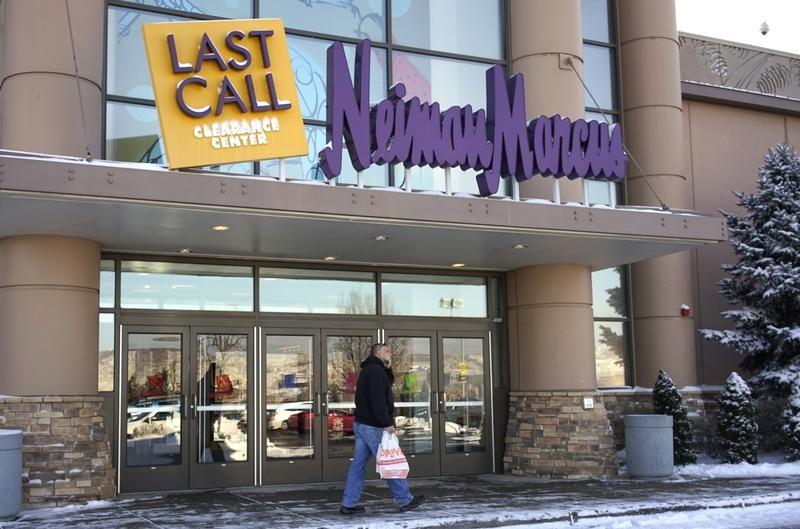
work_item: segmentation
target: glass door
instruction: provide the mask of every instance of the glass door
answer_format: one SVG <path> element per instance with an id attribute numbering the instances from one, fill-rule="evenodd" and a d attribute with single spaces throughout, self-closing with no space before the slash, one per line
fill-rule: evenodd
<path id="1" fill-rule="evenodd" d="M 368 357 L 371 346 L 377 342 L 377 330 L 345 330 L 322 330 L 322 387 L 320 411 L 322 415 L 322 453 L 324 454 L 323 481 L 344 481 L 355 447 L 353 427 L 355 407 L 355 390 L 361 363 Z"/>
<path id="2" fill-rule="evenodd" d="M 123 327 L 121 376 L 124 383 L 120 385 L 121 423 L 118 451 L 120 460 L 120 488 L 122 492 L 186 489 L 188 485 L 188 442 L 186 433 L 189 429 L 186 387 L 187 365 L 185 352 L 188 342 L 188 329 L 181 327 Z"/>
<path id="3" fill-rule="evenodd" d="M 262 386 L 264 407 L 262 416 L 263 428 L 263 462 L 262 483 L 318 482 L 322 479 L 320 419 L 319 414 L 321 405 L 319 364 L 319 331 L 315 329 L 266 329 L 262 344 Z"/>
<path id="4" fill-rule="evenodd" d="M 121 423 L 119 444 L 120 470 L 119 475 L 121 492 L 137 492 L 239 486 L 254 483 L 253 441 L 247 430 L 247 417 L 252 409 L 252 394 L 249 382 L 252 378 L 253 331 L 247 328 L 127 326 L 122 327 L 122 384 L 120 389 Z"/>
<path id="5" fill-rule="evenodd" d="M 393 350 L 392 367 L 395 377 L 393 389 L 395 404 L 395 425 L 401 448 L 409 461 L 411 477 L 439 475 L 438 447 L 440 443 L 440 430 L 435 428 L 434 415 L 436 408 L 431 406 L 431 398 L 435 393 L 435 383 L 438 379 L 434 354 L 437 344 L 435 331 L 386 331 L 386 343 Z"/>
<path id="6" fill-rule="evenodd" d="M 190 488 L 207 488 L 223 486 L 242 486 L 254 483 L 253 439 L 248 430 L 248 416 L 252 416 L 251 397 L 253 330 L 247 329 L 193 328 L 191 333 L 193 350 L 190 436 L 192 440 L 191 449 Z"/>
<path id="7" fill-rule="evenodd" d="M 441 456 L 441 475 L 484 473 L 492 471 L 491 406 L 487 389 L 492 387 L 489 372 L 488 337 L 481 333 L 453 333 L 439 332 L 437 411 L 437 424 L 440 432 L 439 445 Z"/>
<path id="8" fill-rule="evenodd" d="M 487 368 L 489 360 L 486 334 L 478 332 L 440 332 L 420 330 L 386 330 L 386 341 L 393 351 L 394 390 L 397 433 L 404 452 L 409 459 L 411 476 L 449 475 L 492 472 L 491 407 L 484 388 L 491 388 Z"/>

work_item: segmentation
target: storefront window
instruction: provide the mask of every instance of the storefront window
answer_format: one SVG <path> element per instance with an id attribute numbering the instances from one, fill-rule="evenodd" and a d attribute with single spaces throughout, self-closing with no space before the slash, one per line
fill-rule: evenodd
<path id="1" fill-rule="evenodd" d="M 485 277 L 466 277 L 402 274 L 390 274 L 382 274 L 381 286 L 382 304 L 382 314 L 387 315 L 457 317 L 487 317 L 487 298 Z"/>
<path id="2" fill-rule="evenodd" d="M 155 107 L 146 105 L 119 103 L 109 101 L 107 105 L 106 122 L 106 157 L 114 160 L 143 163 L 166 164 L 166 157 L 164 147 L 160 137 L 158 120 Z"/>
<path id="3" fill-rule="evenodd" d="M 366 272 L 358 272 L 272 268 L 260 268 L 260 311 L 265 312 L 306 313 L 323 314 L 376 314 L 376 286 L 374 273 Z"/>
<path id="4" fill-rule="evenodd" d="M 584 44 L 584 80 L 589 89 L 584 94 L 585 106 L 591 108 L 612 109 L 616 107 L 615 102 L 614 85 L 615 72 L 614 59 L 615 49 L 588 44 Z"/>
<path id="5" fill-rule="evenodd" d="M 583 28 L 583 35 L 584 39 L 602 42 L 611 42 L 611 38 L 609 10 L 608 0 L 582 0 L 581 13 Z"/>
<path id="6" fill-rule="evenodd" d="M 178 263 L 139 261 L 123 261 L 121 275 L 121 308 L 137 309 L 228 311 L 252 311 L 254 295 L 253 290 L 252 268 L 241 266 L 209 265 Z"/>
<path id="7" fill-rule="evenodd" d="M 114 314 L 102 313 L 99 316 L 98 370 L 98 392 L 114 391 L 114 359 L 115 327 L 114 323 L 115 319 Z"/>
<path id="8" fill-rule="evenodd" d="M 320 33 L 326 33 L 356 39 L 368 39 L 378 42 L 386 42 L 384 0 L 360 0 L 320 2 L 275 0 L 259 0 L 259 15 L 263 18 L 282 18 L 286 27 Z"/>
<path id="9" fill-rule="evenodd" d="M 392 0 L 392 27 L 394 44 L 424 49 L 495 59 L 501 59 L 503 55 L 503 47 L 502 38 L 505 33 L 503 28 L 502 3 L 498 0 Z"/>
<path id="10" fill-rule="evenodd" d="M 307 37 L 289 36 L 288 41 L 290 56 L 303 117 L 307 119 L 324 121 L 326 117 L 326 74 L 327 50 L 333 41 Z M 386 51 L 372 46 L 370 57 L 370 101 L 375 104 L 387 96 L 386 78 Z M 345 43 L 344 48 L 351 74 L 355 71 L 354 67 L 355 57 L 355 45 Z"/>

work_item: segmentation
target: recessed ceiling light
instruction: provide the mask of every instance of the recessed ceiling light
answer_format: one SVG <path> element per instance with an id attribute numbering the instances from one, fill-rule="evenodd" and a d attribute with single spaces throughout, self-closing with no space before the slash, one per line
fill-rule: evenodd
<path id="1" fill-rule="evenodd" d="M 385 235 L 378 235 L 372 238 L 375 240 L 378 241 L 384 241 L 389 239 L 389 236 Z"/>
<path id="2" fill-rule="evenodd" d="M 224 225 L 216 225 L 211 227 L 211 229 L 215 231 L 227 231 L 231 229 L 230 226 Z"/>
<path id="3" fill-rule="evenodd" d="M 177 251 L 181 254 L 188 254 L 192 253 L 192 250 L 189 248 L 182 248 Z"/>
<path id="4" fill-rule="evenodd" d="M 528 248 L 528 245 L 523 243 L 518 243 L 513 245 L 513 249 L 523 249 Z"/>
<path id="5" fill-rule="evenodd" d="M 450 265 L 453 268 L 461 268 L 465 266 L 465 263 L 454 263 Z"/>
<path id="6" fill-rule="evenodd" d="M 338 258 L 335 256 L 327 256 L 323 258 L 325 259 L 323 260 L 328 261 L 334 261 Z"/>

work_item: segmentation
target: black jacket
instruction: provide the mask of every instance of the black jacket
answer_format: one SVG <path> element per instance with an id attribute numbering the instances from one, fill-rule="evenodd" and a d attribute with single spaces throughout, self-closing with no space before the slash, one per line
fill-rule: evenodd
<path id="1" fill-rule="evenodd" d="M 355 401 L 356 406 L 355 419 L 358 423 L 376 427 L 385 428 L 393 425 L 394 403 L 392 388 L 394 377 L 392 370 L 385 367 L 383 361 L 374 355 L 370 355 L 367 359 L 362 362 L 356 388 Z"/>

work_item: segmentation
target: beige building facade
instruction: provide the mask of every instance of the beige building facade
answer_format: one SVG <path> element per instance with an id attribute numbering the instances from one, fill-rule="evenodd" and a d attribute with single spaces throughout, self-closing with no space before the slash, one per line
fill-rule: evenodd
<path id="1" fill-rule="evenodd" d="M 248 0 L 219 13 L 211 2 L 189 2 L 185 13 L 127 1 L 77 0 L 6 0 L 0 4 L 3 55 L 0 115 L 0 427 L 24 430 L 24 498 L 28 505 L 66 503 L 130 492 L 342 480 L 352 446 L 352 379 L 370 344 L 383 341 L 395 348 L 397 416 L 403 445 L 417 476 L 493 472 L 554 477 L 616 475 L 622 415 L 647 408 L 658 368 L 668 371 L 701 413 L 738 360 L 735 354 L 699 340 L 697 329 L 719 326 L 724 301 L 715 293 L 720 263 L 730 261 L 725 221 L 713 212 L 732 208 L 732 190 L 753 190 L 757 167 L 770 144 L 798 141 L 798 101 L 695 83 L 680 74 L 692 42 L 677 35 L 673 2 L 546 0 L 472 3 L 456 18 L 432 3 L 423 12 L 359 12 L 320 11 L 322 19 L 336 20 L 335 30 L 308 29 L 302 12 Z M 496 197 L 477 196 L 471 172 L 376 167 L 328 182 L 313 177 L 325 110 L 301 80 L 324 78 L 324 72 L 302 78 L 303 67 L 333 40 L 352 47 L 365 35 L 373 40 L 373 68 L 385 76 L 376 86 L 403 81 L 420 96 L 482 107 L 485 100 L 449 99 L 454 77 L 478 75 L 495 62 L 524 77 L 526 118 L 555 115 L 621 123 L 630 160 L 622 184 L 540 176 L 504 187 Z M 311 159 L 176 171 L 165 168 L 151 95 L 138 67 L 145 65 L 139 25 L 153 21 L 283 17 L 302 98 Z M 485 48 L 477 49 L 467 30 L 478 20 L 488 27 Z M 458 39 L 444 39 L 432 28 L 447 21 Z"/>

